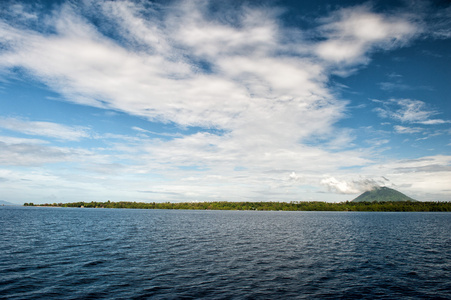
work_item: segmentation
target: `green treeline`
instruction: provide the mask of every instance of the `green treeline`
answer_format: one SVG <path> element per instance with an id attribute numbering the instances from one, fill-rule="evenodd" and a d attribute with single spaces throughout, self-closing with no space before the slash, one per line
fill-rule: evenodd
<path id="1" fill-rule="evenodd" d="M 42 206 L 65 207 L 104 208 L 118 208 L 141 209 L 174 209 L 197 210 L 249 210 L 272 211 L 364 211 L 397 212 L 451 212 L 451 202 L 349 202 L 334 203 L 320 202 L 229 202 L 225 201 L 221 202 L 209 202 L 163 203 L 123 202 L 109 202 L 84 202 L 44 204 L 36 205 L 32 203 L 25 203 L 24 206 Z"/>

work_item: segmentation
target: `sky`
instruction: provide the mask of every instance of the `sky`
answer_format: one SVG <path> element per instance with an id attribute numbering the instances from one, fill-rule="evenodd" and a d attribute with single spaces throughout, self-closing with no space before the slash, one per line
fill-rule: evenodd
<path id="1" fill-rule="evenodd" d="M 187 202 L 196 201 L 347 201 L 376 186 L 388 186 L 420 201 L 451 201 L 451 3 L 447 1 L 165 1 L 110 1 L 98 0 L 6 1 L 0 3 L 0 200 L 16 203 L 58 203 L 81 201 Z"/>

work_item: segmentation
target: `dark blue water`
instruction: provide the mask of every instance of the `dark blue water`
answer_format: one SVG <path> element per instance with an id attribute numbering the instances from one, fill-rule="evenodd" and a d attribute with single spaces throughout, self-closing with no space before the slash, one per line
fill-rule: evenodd
<path id="1" fill-rule="evenodd" d="M 361 299 L 451 299 L 451 213 L 361 213 L 331 212 L 265 212 L 97 209 L 13 207 L 0 207 L 0 298 L 15 299 L 274 299 Z"/>

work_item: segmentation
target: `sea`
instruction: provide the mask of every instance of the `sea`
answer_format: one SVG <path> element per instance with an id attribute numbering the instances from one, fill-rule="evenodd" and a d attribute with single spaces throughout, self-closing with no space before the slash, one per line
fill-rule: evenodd
<path id="1" fill-rule="evenodd" d="M 26 207 L 1 206 L 0 211 L 0 299 L 451 299 L 451 213 L 418 212 L 313 212 L 161 210 Z"/>

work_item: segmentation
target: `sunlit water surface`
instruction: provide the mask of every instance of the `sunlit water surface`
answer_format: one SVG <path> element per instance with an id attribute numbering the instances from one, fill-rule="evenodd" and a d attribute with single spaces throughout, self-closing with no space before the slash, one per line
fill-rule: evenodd
<path id="1" fill-rule="evenodd" d="M 390 213 L 210 211 L 99 209 L 11 207 L 0 207 L 0 298 L 15 299 L 283 299 L 361 299 L 451 299 L 451 213 Z"/>

